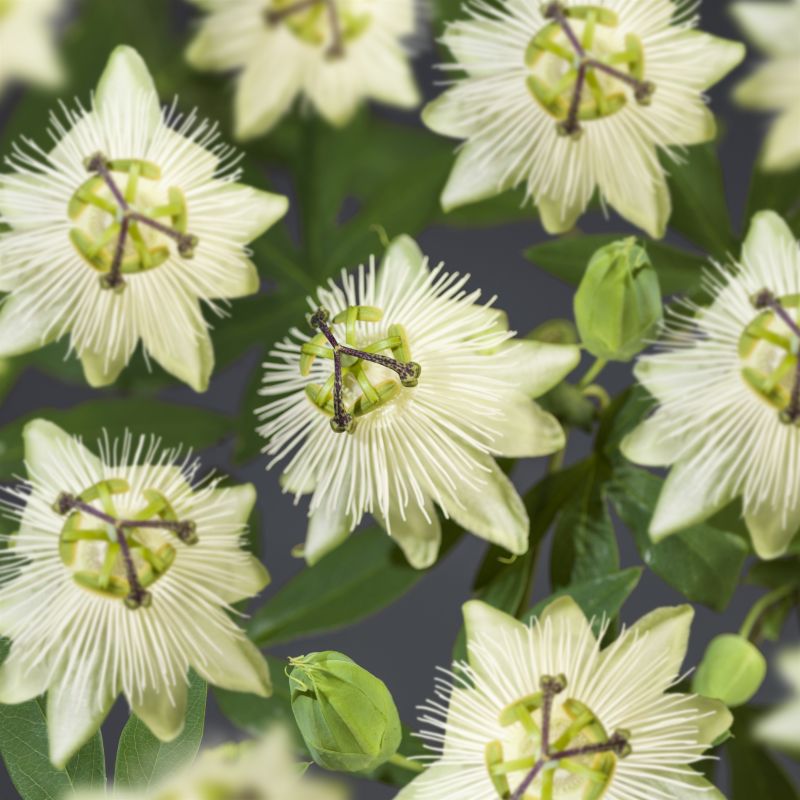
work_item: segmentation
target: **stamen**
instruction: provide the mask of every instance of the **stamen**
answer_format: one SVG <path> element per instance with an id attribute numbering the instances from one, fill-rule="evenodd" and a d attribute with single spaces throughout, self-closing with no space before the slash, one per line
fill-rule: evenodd
<path id="1" fill-rule="evenodd" d="M 331 425 L 335 432 L 353 432 L 356 419 L 344 408 L 343 391 L 343 376 L 342 357 L 346 356 L 362 361 L 366 361 L 377 364 L 393 371 L 398 375 L 403 386 L 411 388 L 417 385 L 421 372 L 421 366 L 415 362 L 402 362 L 390 357 L 340 344 L 329 327 L 330 314 L 326 309 L 320 308 L 309 317 L 309 323 L 312 328 L 320 331 L 331 347 L 334 364 L 333 400 L 334 412 Z"/>
<path id="2" fill-rule="evenodd" d="M 101 153 L 96 153 L 88 158 L 85 163 L 87 170 L 100 176 L 117 204 L 120 229 L 117 238 L 113 259 L 109 271 L 101 276 L 101 287 L 121 292 L 126 283 L 122 271 L 125 249 L 129 236 L 136 238 L 132 229 L 136 224 L 144 225 L 175 241 L 179 255 L 188 259 L 193 258 L 195 249 L 200 241 L 196 236 L 166 225 L 153 218 L 131 207 L 125 195 L 117 183 L 112 173 L 114 163 Z"/>
<path id="3" fill-rule="evenodd" d="M 543 676 L 540 682 L 540 686 L 543 695 L 542 718 L 541 732 L 542 742 L 542 756 L 549 756 L 550 737 L 550 725 L 553 702 L 556 696 L 565 690 L 567 683 L 565 676 L 561 675 L 556 677 L 547 676 Z"/>
<path id="4" fill-rule="evenodd" d="M 335 0 L 296 0 L 298 1 L 282 8 L 271 8 L 264 12 L 264 17 L 268 25 L 273 27 L 285 20 L 322 4 L 326 5 L 330 23 L 330 29 L 332 40 L 326 52 L 326 56 L 330 59 L 342 58 L 345 54 L 344 37 L 338 8 Z"/>
<path id="5" fill-rule="evenodd" d="M 76 496 L 67 492 L 61 492 L 52 506 L 55 512 L 63 516 L 77 512 L 93 517 L 113 528 L 123 561 L 130 591 L 125 600 L 126 606 L 133 610 L 150 606 L 153 597 L 142 585 L 136 570 L 126 532 L 137 529 L 161 529 L 170 531 L 181 541 L 188 545 L 197 544 L 196 524 L 189 520 L 154 519 L 148 520 L 125 519 L 97 508 Z"/>

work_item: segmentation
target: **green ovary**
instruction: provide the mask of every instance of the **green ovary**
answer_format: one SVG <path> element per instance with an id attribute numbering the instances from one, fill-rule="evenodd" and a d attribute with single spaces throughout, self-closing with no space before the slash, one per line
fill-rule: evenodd
<path id="1" fill-rule="evenodd" d="M 576 91 L 581 58 L 558 21 L 552 21 L 536 34 L 528 46 L 525 58 L 529 73 L 527 83 L 530 92 L 541 107 L 559 122 L 567 121 Z M 583 5 L 568 7 L 564 11 L 567 21 L 589 58 L 607 65 L 637 81 L 644 79 L 644 56 L 640 40 L 633 34 L 624 35 L 619 31 L 617 15 L 611 10 L 600 6 Z M 614 115 L 625 107 L 633 90 L 619 78 L 592 66 L 587 66 L 585 82 L 581 90 L 577 116 L 578 121 L 596 120 Z"/>
<path id="2" fill-rule="evenodd" d="M 71 243 L 89 265 L 103 275 L 110 274 L 122 228 L 123 211 L 101 175 L 93 175 L 74 192 L 68 207 L 68 215 L 74 226 L 70 233 Z M 176 232 L 187 234 L 188 212 L 183 193 L 177 188 L 163 186 L 160 168 L 151 162 L 133 159 L 116 159 L 108 162 L 108 168 L 130 208 Z M 120 269 L 122 276 L 146 272 L 162 265 L 169 259 L 174 246 L 174 239 L 141 222 L 131 221 L 125 241 Z"/>
<path id="3" fill-rule="evenodd" d="M 491 742 L 486 747 L 486 766 L 498 797 L 502 800 L 508 800 L 542 757 L 542 693 L 538 692 L 512 703 L 502 711 L 499 720 L 506 733 L 502 738 Z M 523 800 L 600 800 L 611 784 L 617 763 L 617 756 L 610 751 L 551 761 L 546 764 L 523 796 Z M 608 735 L 592 710 L 576 699 L 567 699 L 562 703 L 556 702 L 551 711 L 549 753 L 558 753 L 608 742 Z"/>
<path id="4" fill-rule="evenodd" d="M 337 39 L 334 26 L 338 26 L 341 42 L 348 44 L 360 38 L 370 26 L 372 19 L 368 3 L 361 0 L 320 0 L 304 3 L 297 0 L 274 0 L 267 13 L 274 15 L 274 21 L 270 24 L 283 24 L 292 34 L 305 43 L 320 48 L 329 46 Z"/>
<path id="5" fill-rule="evenodd" d="M 129 582 L 119 538 L 113 526 L 84 511 L 74 510 L 66 518 L 59 538 L 59 554 L 64 565 L 70 570 L 73 580 L 81 587 L 108 597 L 123 600 L 131 594 L 132 588 Z M 140 586 L 145 589 L 158 581 L 170 568 L 175 560 L 176 550 L 166 539 L 166 534 L 159 529 L 126 527 L 125 536 Z M 97 483 L 78 495 L 78 499 L 117 519 L 117 505 L 121 502 L 130 503 L 130 487 L 126 480 L 112 478 Z M 173 520 L 177 518 L 167 499 L 156 489 L 144 489 L 138 510 L 128 515 L 128 519 L 140 521 Z"/>
<path id="6" fill-rule="evenodd" d="M 781 318 L 772 310 L 765 310 L 750 323 L 740 338 L 739 353 L 742 365 L 742 375 L 745 382 L 763 401 L 780 412 L 784 412 L 789 408 L 796 379 L 800 341 Z M 800 295 L 782 297 L 778 302 L 796 320 L 800 306 Z"/>

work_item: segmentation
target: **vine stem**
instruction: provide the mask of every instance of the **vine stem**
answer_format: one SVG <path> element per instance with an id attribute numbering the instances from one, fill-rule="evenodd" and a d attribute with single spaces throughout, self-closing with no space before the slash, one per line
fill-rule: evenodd
<path id="1" fill-rule="evenodd" d="M 596 358 L 595 361 L 580 381 L 578 385 L 579 389 L 586 389 L 599 375 L 608 364 L 608 359 Z"/>
<path id="2" fill-rule="evenodd" d="M 765 595 L 757 602 L 753 606 L 742 624 L 740 631 L 741 636 L 753 642 L 758 636 L 761 621 L 764 615 L 774 606 L 793 593 L 798 591 L 798 587 L 791 584 L 780 587 Z"/>
<path id="3" fill-rule="evenodd" d="M 422 773 L 425 769 L 424 765 L 420 764 L 420 763 L 402 755 L 400 753 L 396 753 L 389 759 L 389 763 L 412 772 L 418 773 Z"/>

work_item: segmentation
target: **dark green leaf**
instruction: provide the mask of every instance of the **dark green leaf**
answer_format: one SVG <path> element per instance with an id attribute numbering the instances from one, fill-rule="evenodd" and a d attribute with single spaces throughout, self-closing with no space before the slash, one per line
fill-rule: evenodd
<path id="1" fill-rule="evenodd" d="M 580 607 L 588 618 L 593 620 L 595 631 L 599 631 L 603 618 L 612 619 L 618 614 L 623 604 L 639 583 L 642 573 L 642 568 L 629 568 L 624 570 L 560 589 L 547 598 L 539 602 L 523 616 L 523 621 L 529 621 L 535 618 L 552 602 L 562 596 L 571 596 Z"/>
<path id="2" fill-rule="evenodd" d="M 84 437 L 88 447 L 93 447 L 105 427 L 114 436 L 128 429 L 135 434 L 144 433 L 161 437 L 166 445 L 187 444 L 198 450 L 221 441 L 231 430 L 232 422 L 218 413 L 195 407 L 182 406 L 150 400 L 121 398 L 88 401 L 67 410 L 42 408 L 2 428 L 2 445 L 0 449 L 0 476 L 10 476 L 19 472 L 24 456 L 22 434 L 25 424 L 32 419 L 42 417 L 60 426 L 71 434 Z"/>
<path id="3" fill-rule="evenodd" d="M 738 585 L 738 579 L 749 552 L 746 542 L 737 535 L 714 528 L 707 524 L 694 526 L 655 543 L 650 538 L 648 531 L 654 508 L 664 481 L 642 469 L 629 465 L 622 465 L 615 471 L 613 483 L 609 487 L 609 495 L 620 517 L 632 531 L 642 558 L 651 569 L 691 601 L 701 603 L 719 611 L 727 607 Z"/>
<path id="4" fill-rule="evenodd" d="M 625 237 L 625 234 L 595 234 L 591 235 L 569 235 L 531 247 L 525 253 L 526 258 L 541 268 L 572 285 L 578 285 L 593 254 L 602 247 Z M 680 293 L 693 294 L 699 290 L 705 259 L 665 243 L 643 240 L 639 243 L 645 248 L 657 272 L 663 293 L 669 295 Z"/>
<path id="5" fill-rule="evenodd" d="M 99 731 L 69 762 L 65 771 L 58 771 L 49 761 L 46 718 L 43 704 L 36 700 L 12 706 L 0 706 L 0 750 L 11 778 L 23 800 L 60 800 L 79 788 L 105 789 L 106 779 L 102 736 Z"/>
<path id="6" fill-rule="evenodd" d="M 733 788 L 731 800 L 754 800 L 754 798 L 767 798 L 771 800 L 798 800 L 800 794 L 786 773 L 773 759 L 764 748 L 753 741 L 750 732 L 760 713 L 757 709 L 747 707 L 736 710 L 735 721 L 732 731 L 733 736 L 726 744 Z"/>
<path id="7" fill-rule="evenodd" d="M 132 715 L 121 734 L 115 768 L 115 786 L 120 787 L 142 789 L 147 788 L 193 760 L 199 749 L 203 734 L 205 718 L 207 690 L 206 682 L 191 671 L 185 727 L 181 734 L 171 742 L 161 742 L 140 719 Z"/>
<path id="8" fill-rule="evenodd" d="M 434 223 L 453 227 L 471 229 L 501 225 L 519 221 L 524 222 L 533 222 L 537 215 L 536 208 L 530 200 L 525 201 L 524 193 L 521 189 L 507 191 L 486 200 L 460 207 L 446 213 L 441 210 Z"/>
<path id="9" fill-rule="evenodd" d="M 619 447 L 622 439 L 638 425 L 654 408 L 655 401 L 641 385 L 634 385 L 613 400 L 611 404 L 602 415 L 595 442 L 595 450 L 614 462 L 620 459 Z"/>
<path id="10" fill-rule="evenodd" d="M 764 210 L 773 210 L 785 218 L 793 228 L 795 235 L 800 236 L 800 168 L 785 172 L 766 172 L 758 168 L 753 173 L 748 202 L 746 218 L 748 222 L 754 214 Z"/>
<path id="11" fill-rule="evenodd" d="M 665 155 L 661 158 L 667 171 L 673 206 L 673 211 L 669 224 L 671 228 L 714 257 L 724 259 L 736 251 L 736 240 L 732 230 L 723 176 L 715 142 L 688 148 L 678 164 Z M 665 294 L 670 292 L 664 287 Z"/>
<path id="12" fill-rule="evenodd" d="M 581 583 L 619 570 L 619 554 L 615 531 L 604 499 L 604 485 L 611 475 L 610 467 L 605 459 L 596 455 L 591 457 L 574 469 L 580 474 L 579 489 L 572 493 L 560 511 L 553 542 L 550 573 L 553 587 L 557 589 L 576 583 Z"/>
<path id="13" fill-rule="evenodd" d="M 409 566 L 400 550 L 383 530 L 374 527 L 354 535 L 315 565 L 302 571 L 254 613 L 248 628 L 250 637 L 260 646 L 288 641 L 322 631 L 328 631 L 352 624 L 386 607 L 413 587 L 426 573 Z M 459 536 L 453 526 L 445 522 L 442 552 L 446 552 Z"/>
<path id="14" fill-rule="evenodd" d="M 788 556 L 774 561 L 761 561 L 754 563 L 747 575 L 747 582 L 773 589 L 788 585 L 795 585 L 800 586 L 800 559 L 796 556 Z"/>

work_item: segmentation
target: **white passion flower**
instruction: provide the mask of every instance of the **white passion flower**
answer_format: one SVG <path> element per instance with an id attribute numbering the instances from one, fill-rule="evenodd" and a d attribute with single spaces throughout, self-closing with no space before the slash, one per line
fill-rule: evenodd
<path id="1" fill-rule="evenodd" d="M 622 451 L 631 461 L 648 466 L 671 467 L 651 520 L 650 533 L 656 540 L 705 520 L 739 497 L 756 553 L 767 560 L 782 555 L 800 528 L 800 359 L 800 248 L 787 224 L 773 212 L 763 212 L 754 216 L 739 263 L 731 270 L 719 269 L 708 275 L 708 287 L 714 298 L 709 307 L 699 308 L 690 303 L 673 314 L 661 351 L 638 360 L 635 376 L 659 404 L 657 410 L 622 441 Z"/>
<path id="2" fill-rule="evenodd" d="M 18 80 L 51 88 L 60 84 L 63 79 L 63 70 L 57 51 L 55 36 L 55 19 L 64 7 L 64 0 L 0 0 L 0 94 L 9 82 Z"/>
<path id="3" fill-rule="evenodd" d="M 304 773 L 307 765 L 296 761 L 293 740 L 288 729 L 282 726 L 273 726 L 257 740 L 225 745 L 201 752 L 196 761 L 173 776 L 151 788 L 137 791 L 119 791 L 109 795 L 104 792 L 79 792 L 71 800 L 347 800 L 349 794 L 340 784 L 323 778 L 311 777 Z"/>
<path id="4" fill-rule="evenodd" d="M 740 83 L 734 97 L 744 107 L 762 111 L 777 112 L 778 116 L 767 138 L 763 160 L 764 167 L 769 170 L 787 170 L 800 166 L 800 79 L 800 0 L 788 0 L 781 2 L 757 1 L 759 2 L 737 2 L 732 5 L 734 15 L 745 33 L 769 60 L 757 68 L 751 76 Z"/>
<path id="5" fill-rule="evenodd" d="M 309 332 L 297 329 L 271 352 L 261 392 L 269 402 L 258 411 L 271 465 L 289 456 L 282 478 L 283 488 L 299 497 L 312 493 L 305 557 L 312 563 L 344 540 L 367 512 L 395 539 L 412 565 L 421 569 L 436 561 L 442 530 L 435 505 L 467 531 L 520 555 L 528 549 L 527 511 L 512 484 L 496 463 L 494 456 L 523 457 L 548 454 L 563 448 L 565 434 L 556 420 L 531 400 L 555 386 L 579 363 L 578 347 L 513 340 L 503 313 L 478 302 L 481 293 L 464 289 L 469 277 L 443 271 L 443 264 L 431 269 L 414 241 L 401 236 L 390 245 L 379 271 L 373 261 L 354 275 L 342 274 L 342 286 L 331 283 L 308 300 L 312 313 Z"/>
<path id="6" fill-rule="evenodd" d="M 245 246 L 272 225 L 287 209 L 287 199 L 238 184 L 235 151 L 219 143 L 216 127 L 191 115 L 185 118 L 172 109 L 162 116 L 156 89 L 145 64 L 135 51 L 124 46 L 115 50 L 99 83 L 90 109 L 62 110 L 64 119 L 52 116 L 53 148 L 48 152 L 26 138 L 5 161 L 11 171 L 0 176 L 0 221 L 11 229 L 0 235 L 0 290 L 9 293 L 0 310 L 0 357 L 22 354 L 69 334 L 71 349 L 80 357 L 88 383 L 96 387 L 113 383 L 128 362 L 141 338 L 146 353 L 171 373 L 199 392 L 207 388 L 215 358 L 201 302 L 221 314 L 228 299 L 257 293 L 260 281 Z"/>
<path id="7" fill-rule="evenodd" d="M 777 665 L 780 673 L 793 692 L 793 697 L 758 720 L 754 732 L 755 736 L 766 744 L 800 756 L 800 646 L 780 653 Z"/>
<path id="8" fill-rule="evenodd" d="M 435 753 L 431 766 L 397 795 L 397 800 L 676 800 L 699 797 L 724 800 L 721 794 L 689 766 L 702 760 L 704 751 L 730 727 L 732 716 L 720 701 L 669 691 L 678 680 L 687 648 L 693 611 L 689 606 L 658 609 L 627 628 L 611 646 L 601 649 L 602 634 L 597 639 L 589 622 L 571 597 L 555 600 L 530 626 L 480 601 L 470 601 L 464 607 L 469 663 L 457 663 L 437 680 L 436 698 L 421 708 L 421 723 L 429 727 L 420 734 Z"/>
<path id="9" fill-rule="evenodd" d="M 716 135 L 715 119 L 706 106 L 704 92 L 728 73 L 744 57 L 744 46 L 696 31 L 695 0 L 603 0 L 594 4 L 568 0 L 505 0 L 500 4 L 471 0 L 468 18 L 450 23 L 442 40 L 456 61 L 443 67 L 459 75 L 445 93 L 426 107 L 422 116 L 428 127 L 441 134 L 465 139 L 441 199 L 446 210 L 490 197 L 521 184 L 538 209 L 546 231 L 559 234 L 572 228 L 598 189 L 602 201 L 655 238 L 663 236 L 671 211 L 671 199 L 658 151 L 662 149 L 675 158 L 675 148 L 709 141 Z"/>
<path id="10" fill-rule="evenodd" d="M 186 54 L 190 64 L 200 70 L 220 71 L 241 70 L 236 82 L 235 127 L 237 138 L 246 139 L 265 134 L 287 113 L 298 96 L 304 98 L 332 125 L 346 125 L 363 101 L 369 98 L 400 108 L 415 108 L 421 100 L 409 62 L 408 41 L 416 33 L 419 0 L 191 0 L 206 13 Z"/>
<path id="11" fill-rule="evenodd" d="M 174 451 L 160 451 L 157 440 L 130 437 L 101 443 L 99 456 L 50 422 L 35 419 L 24 430 L 27 485 L 12 492 L 6 506 L 18 520 L 19 532 L 3 538 L 8 546 L 0 551 L 0 633 L 11 641 L 10 653 L 0 668 L 0 703 L 16 705 L 47 692 L 47 719 L 51 761 L 60 768 L 98 729 L 120 692 L 125 695 L 133 711 L 161 740 L 170 741 L 182 731 L 186 710 L 189 668 L 214 685 L 267 697 L 272 689 L 266 660 L 229 616 L 233 604 L 258 593 L 270 580 L 258 559 L 242 549 L 242 537 L 256 497 L 252 484 L 220 489 L 217 479 L 197 481 L 199 465 Z"/>

